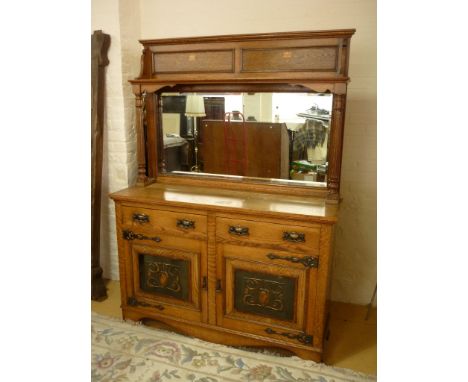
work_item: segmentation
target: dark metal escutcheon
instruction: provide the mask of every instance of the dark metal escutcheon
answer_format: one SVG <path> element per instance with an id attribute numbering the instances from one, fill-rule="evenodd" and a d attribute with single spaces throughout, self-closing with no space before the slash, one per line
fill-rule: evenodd
<path id="1" fill-rule="evenodd" d="M 133 221 L 143 224 L 144 223 L 148 223 L 150 220 L 148 215 L 139 213 L 134 213 L 132 217 L 133 219 Z"/>
<path id="2" fill-rule="evenodd" d="M 187 229 L 194 229 L 195 227 L 195 222 L 191 220 L 185 219 L 177 219 L 177 224 L 176 222 L 177 227 Z"/>
<path id="3" fill-rule="evenodd" d="M 229 226 L 229 228 L 228 232 L 231 234 L 239 236 L 248 236 L 249 234 L 249 228 L 240 226 L 236 225 L 238 226 Z"/>
<path id="4" fill-rule="evenodd" d="M 283 233 L 283 240 L 293 242 L 305 242 L 305 235 L 304 233 L 294 232 L 295 231 L 291 232 L 286 231 L 284 232 Z"/>
<path id="5" fill-rule="evenodd" d="M 221 280 L 219 279 L 217 279 L 216 284 L 216 290 L 214 290 L 218 293 L 222 292 Z"/>
<path id="6" fill-rule="evenodd" d="M 203 276 L 202 280 L 202 284 L 201 288 L 205 290 L 207 289 L 207 277 L 205 276 Z"/>
<path id="7" fill-rule="evenodd" d="M 269 334 L 274 334 L 284 336 L 290 339 L 295 339 L 300 342 L 304 344 L 309 345 L 313 343 L 313 336 L 305 334 L 304 332 L 297 334 L 285 332 L 278 332 L 270 328 L 265 328 L 265 332 Z"/>

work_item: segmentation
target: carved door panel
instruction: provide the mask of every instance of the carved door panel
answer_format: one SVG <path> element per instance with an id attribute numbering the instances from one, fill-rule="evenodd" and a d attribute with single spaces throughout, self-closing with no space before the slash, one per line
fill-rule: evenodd
<path id="1" fill-rule="evenodd" d="M 165 247 L 165 245 L 137 243 L 128 243 L 127 248 L 127 269 L 131 270 L 127 276 L 127 305 L 147 310 L 153 315 L 173 316 L 196 321 L 206 321 L 206 293 L 202 293 L 206 287 L 206 277 L 201 277 L 203 261 L 206 261 L 202 242 L 192 241 L 194 245 L 190 248 Z M 161 242 L 169 241 L 166 236 Z"/>
<path id="2" fill-rule="evenodd" d="M 217 325 L 227 328 L 247 332 L 276 340 L 313 345 L 314 314 L 316 286 L 316 269 L 308 266 L 306 262 L 290 261 L 291 258 L 298 259 L 306 256 L 300 255 L 293 257 L 290 252 L 274 251 L 267 249 L 227 244 L 219 244 L 217 248 L 217 275 L 218 279 L 217 300 Z"/>

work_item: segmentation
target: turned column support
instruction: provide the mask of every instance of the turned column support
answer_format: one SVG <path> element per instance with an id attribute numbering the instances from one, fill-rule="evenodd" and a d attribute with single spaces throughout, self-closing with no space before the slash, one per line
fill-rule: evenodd
<path id="1" fill-rule="evenodd" d="M 343 135 L 344 129 L 345 106 L 346 102 L 346 94 L 333 94 L 333 104 L 331 120 L 330 137 L 329 136 L 330 143 L 328 156 L 329 158 L 329 163 L 327 180 L 328 194 L 327 199 L 337 201 L 339 200 L 341 164 L 342 160 Z"/>
<path id="2" fill-rule="evenodd" d="M 145 131 L 145 102 L 147 93 L 144 91 L 136 94 L 135 107 L 136 107 L 135 120 L 135 125 L 137 136 L 137 156 L 138 168 L 137 185 L 145 185 L 148 181 L 147 173 L 146 154 Z"/>

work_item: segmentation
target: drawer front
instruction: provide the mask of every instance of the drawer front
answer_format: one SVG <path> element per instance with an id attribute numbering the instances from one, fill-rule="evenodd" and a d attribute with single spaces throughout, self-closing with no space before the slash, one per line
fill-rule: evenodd
<path id="1" fill-rule="evenodd" d="M 206 236 L 206 216 L 182 212 L 174 212 L 162 210 L 157 210 L 137 207 L 123 206 L 122 211 L 122 223 L 127 227 L 131 227 L 136 231 L 155 231 L 172 234 L 183 234 L 189 237 Z"/>
<path id="2" fill-rule="evenodd" d="M 262 222 L 241 219 L 225 218 L 217 218 L 216 231 L 217 241 L 231 241 L 244 242 L 245 244 L 260 245 L 272 247 L 276 247 L 287 250 L 319 254 L 320 236 L 320 225 L 310 227 Z"/>
<path id="3" fill-rule="evenodd" d="M 177 73 L 189 73 L 212 72 L 223 72 L 228 73 L 234 71 L 234 50 L 213 50 L 211 51 L 196 51 L 174 52 L 158 52 L 154 53 L 153 58 L 154 67 L 153 68 L 154 74 Z"/>

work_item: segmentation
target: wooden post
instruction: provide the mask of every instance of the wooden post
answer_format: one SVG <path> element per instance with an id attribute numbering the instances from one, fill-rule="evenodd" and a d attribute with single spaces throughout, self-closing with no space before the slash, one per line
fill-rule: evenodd
<path id="1" fill-rule="evenodd" d="M 103 271 L 100 265 L 100 235 L 101 201 L 102 170 L 103 158 L 104 105 L 105 75 L 105 68 L 109 63 L 107 52 L 110 45 L 110 35 L 106 34 L 99 30 L 94 32 L 91 39 L 91 78 L 92 94 L 91 117 L 92 121 L 91 128 L 91 194 L 91 295 L 92 300 L 102 299 L 107 297 L 106 289 L 102 276 Z"/>
<path id="2" fill-rule="evenodd" d="M 331 135 L 329 138 L 331 143 L 329 149 L 328 157 L 330 157 L 327 177 L 328 195 L 327 200 L 339 201 L 340 175 L 341 169 L 342 153 L 345 109 L 346 99 L 346 94 L 333 94 L 333 110 L 331 118 Z"/>
<path id="3" fill-rule="evenodd" d="M 145 104 L 146 92 L 136 94 L 136 112 L 135 117 L 137 137 L 137 150 L 138 170 L 137 185 L 145 185 L 147 182 L 146 157 L 145 130 L 144 132 L 145 126 L 144 106 Z"/>

